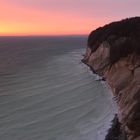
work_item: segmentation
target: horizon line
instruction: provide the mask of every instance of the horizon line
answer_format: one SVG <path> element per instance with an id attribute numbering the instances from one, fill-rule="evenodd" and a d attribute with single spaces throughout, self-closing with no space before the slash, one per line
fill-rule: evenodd
<path id="1" fill-rule="evenodd" d="M 41 36 L 41 34 L 39 35 L 35 34 L 37 35 L 0 35 L 0 37 L 51 37 L 55 36 L 53 37 L 62 36 L 87 36 L 90 34 L 49 34 L 51 35 L 47 34 L 49 35 L 45 34 L 47 35 L 42 34 Z"/>

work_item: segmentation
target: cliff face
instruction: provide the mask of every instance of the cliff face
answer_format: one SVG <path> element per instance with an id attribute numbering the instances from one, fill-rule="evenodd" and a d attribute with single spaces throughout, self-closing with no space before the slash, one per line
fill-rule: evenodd
<path id="1" fill-rule="evenodd" d="M 106 79 L 107 83 L 110 85 L 113 94 L 116 100 L 118 107 L 118 119 L 121 126 L 121 131 L 126 133 L 128 140 L 140 140 L 140 17 L 133 18 L 127 19 L 122 21 L 109 24 L 92 32 L 89 37 L 88 41 L 88 45 L 83 62 L 90 66 L 93 70 L 95 72 L 101 76 Z"/>

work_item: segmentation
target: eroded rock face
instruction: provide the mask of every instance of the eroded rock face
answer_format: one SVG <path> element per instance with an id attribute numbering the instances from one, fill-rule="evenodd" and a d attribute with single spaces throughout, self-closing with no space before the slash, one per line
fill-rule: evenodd
<path id="1" fill-rule="evenodd" d="M 93 68 L 96 73 L 105 78 L 107 82 L 110 86 L 112 90 L 112 92 L 116 100 L 118 107 L 118 118 L 119 122 L 121 125 L 121 130 L 126 133 L 127 137 L 128 140 L 140 140 L 140 53 L 138 52 L 140 48 L 140 42 L 139 45 L 139 49 L 137 45 L 136 45 L 138 51 L 133 51 L 132 48 L 136 46 L 128 46 L 130 47 L 125 46 L 126 49 L 124 51 L 128 54 L 123 54 L 123 52 L 119 52 L 119 45 L 122 47 L 124 45 L 128 44 L 125 42 L 128 41 L 128 37 L 118 37 L 114 42 L 114 44 L 109 42 L 108 40 L 101 41 L 100 43 L 95 43 L 95 45 L 99 45 L 94 47 L 94 43 L 90 46 L 87 47 L 85 56 L 83 60 L 83 62 Z M 115 61 L 111 61 L 114 52 Z M 90 36 L 90 41 L 89 45 L 92 41 L 92 38 Z M 129 40 L 131 43 L 131 36 L 129 36 Z M 131 45 L 135 44 L 134 39 L 133 40 L 132 38 L 133 42 Z M 121 51 L 123 51 L 123 49 L 121 47 Z M 97 38 L 98 37 L 94 37 L 93 39 Z M 118 49 L 113 48 L 114 46 Z M 140 21 L 139 24 L 140 26 Z"/>

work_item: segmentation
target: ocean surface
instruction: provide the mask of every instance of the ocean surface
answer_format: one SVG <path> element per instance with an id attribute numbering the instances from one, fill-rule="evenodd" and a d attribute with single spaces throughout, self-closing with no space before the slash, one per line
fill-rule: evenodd
<path id="1" fill-rule="evenodd" d="M 105 84 L 97 80 L 97 76 L 92 74 L 88 67 L 81 63 L 82 55 L 85 52 L 87 36 L 67 36 L 53 37 L 49 37 L 0 37 L 0 140 L 104 140 L 105 135 L 115 112 L 114 105 L 112 101 L 110 91 Z"/>

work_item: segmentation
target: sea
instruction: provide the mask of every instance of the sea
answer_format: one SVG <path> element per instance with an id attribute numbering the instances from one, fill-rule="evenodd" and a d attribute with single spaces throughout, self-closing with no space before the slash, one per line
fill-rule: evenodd
<path id="1" fill-rule="evenodd" d="M 87 44 L 87 36 L 28 36 L 18 37 L 0 37 L 0 140 L 104 140 L 105 136 L 113 118 L 115 113 L 115 108 L 114 103 L 112 100 L 111 92 L 106 83 L 100 81 L 98 77 L 92 73 L 88 67 L 80 61 L 82 60 Z"/>

